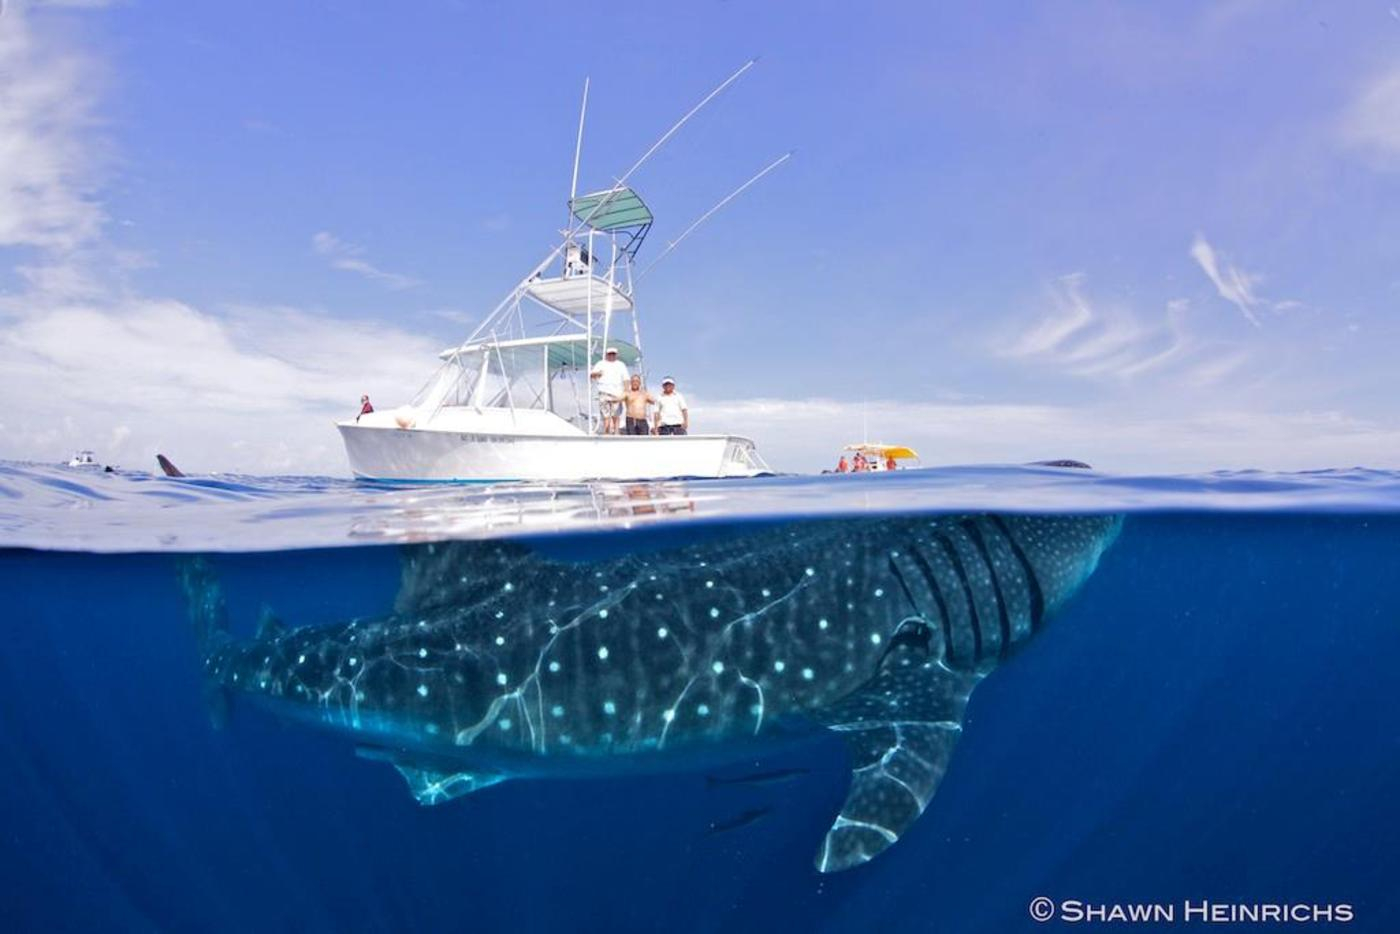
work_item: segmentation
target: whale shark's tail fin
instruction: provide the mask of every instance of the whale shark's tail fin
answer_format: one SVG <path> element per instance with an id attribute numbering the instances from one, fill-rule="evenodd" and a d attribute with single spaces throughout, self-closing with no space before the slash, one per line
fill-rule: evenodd
<path id="1" fill-rule="evenodd" d="M 222 587 L 207 560 L 201 557 L 186 557 L 178 560 L 177 572 L 181 588 L 186 598 L 188 610 L 201 660 L 207 672 L 215 655 L 231 642 L 226 605 Z M 229 700 L 225 687 L 206 675 L 204 686 L 204 696 L 212 722 L 216 728 L 221 728 L 227 720 Z"/>

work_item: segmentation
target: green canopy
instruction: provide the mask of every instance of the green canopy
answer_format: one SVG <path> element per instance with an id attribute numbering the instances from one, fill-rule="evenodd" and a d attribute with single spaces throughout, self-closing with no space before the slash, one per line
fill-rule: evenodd
<path id="1" fill-rule="evenodd" d="M 547 348 L 549 369 L 554 370 L 565 366 L 590 367 L 604 356 L 601 340 L 595 337 L 593 354 L 589 357 L 587 337 L 581 335 L 563 335 L 496 342 L 486 341 L 464 347 L 444 350 L 440 355 L 443 359 L 462 354 L 488 353 L 493 363 L 501 365 L 508 371 L 524 370 L 528 371 L 540 367 L 543 349 Z M 629 342 L 614 338 L 606 344 L 619 350 L 619 360 L 630 366 L 635 366 L 641 356 L 637 347 Z"/>
<path id="2" fill-rule="evenodd" d="M 579 196 L 572 201 L 570 207 L 574 216 L 596 230 L 605 231 L 648 225 L 653 222 L 653 215 L 635 191 L 625 187 Z"/>
<path id="3" fill-rule="evenodd" d="M 597 351 L 593 360 L 586 355 L 586 341 L 562 342 L 549 343 L 549 364 L 551 369 L 566 366 L 579 366 L 590 367 L 604 356 L 601 351 Z M 609 342 L 609 346 L 618 348 L 620 361 L 629 366 L 634 366 L 640 358 L 640 354 L 635 346 L 625 341 L 613 339 Z M 516 352 L 532 362 L 539 360 L 539 350 L 534 348 L 517 348 Z"/>

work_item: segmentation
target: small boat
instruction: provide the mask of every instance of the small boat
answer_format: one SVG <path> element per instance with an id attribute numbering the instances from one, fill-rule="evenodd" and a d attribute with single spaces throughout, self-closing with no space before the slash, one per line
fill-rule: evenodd
<path id="1" fill-rule="evenodd" d="M 646 383 L 635 288 L 637 254 L 654 222 L 652 211 L 633 188 L 623 183 L 636 166 L 609 188 L 569 197 L 567 228 L 560 243 L 518 283 L 464 342 L 440 352 L 441 366 L 408 405 L 365 413 L 337 424 L 351 469 L 356 478 L 397 481 L 606 480 L 749 477 L 770 472 L 749 438 L 726 433 L 661 435 L 605 433 L 604 413 L 589 375 L 608 350 Z M 724 203 L 728 197 L 668 245 L 657 261 Z M 786 159 L 785 155 L 735 191 L 730 198 Z"/>
<path id="2" fill-rule="evenodd" d="M 843 452 L 842 460 L 847 460 L 849 472 L 878 472 L 890 470 L 901 469 L 900 461 L 920 459 L 918 453 L 908 446 L 861 442 L 846 445 L 842 450 L 853 454 L 848 460 Z M 845 472 L 838 468 L 837 472 Z"/>
<path id="3" fill-rule="evenodd" d="M 77 468 L 102 469 L 103 465 L 96 460 L 94 452 L 90 450 L 80 450 L 66 463 L 66 467 Z"/>

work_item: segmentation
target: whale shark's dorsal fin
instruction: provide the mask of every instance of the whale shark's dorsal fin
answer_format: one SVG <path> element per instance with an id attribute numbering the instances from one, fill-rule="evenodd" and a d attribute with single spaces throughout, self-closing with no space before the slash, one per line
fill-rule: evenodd
<path id="1" fill-rule="evenodd" d="M 864 687 L 820 714 L 820 721 L 843 738 L 851 754 L 853 773 L 848 796 L 817 854 L 815 866 L 821 872 L 839 871 L 864 863 L 894 843 L 921 814 L 940 783 L 961 730 L 966 701 L 983 674 L 949 670 L 938 660 L 928 660 L 916 646 L 903 646 L 887 655 L 880 671 Z"/>
<path id="2" fill-rule="evenodd" d="M 264 605 L 261 609 L 254 638 L 260 642 L 273 641 L 285 634 L 286 626 L 270 607 Z"/>

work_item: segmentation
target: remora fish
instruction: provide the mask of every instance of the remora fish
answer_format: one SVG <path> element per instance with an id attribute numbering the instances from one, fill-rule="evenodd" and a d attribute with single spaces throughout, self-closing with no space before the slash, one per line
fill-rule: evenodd
<path id="1" fill-rule="evenodd" d="M 521 542 L 466 542 L 407 546 L 397 608 L 385 619 L 287 630 L 269 614 L 251 643 L 229 638 L 219 586 L 203 561 L 188 562 L 181 573 L 201 642 L 212 701 L 233 690 L 273 703 L 281 712 L 352 734 L 367 755 L 394 763 L 421 804 L 437 804 L 505 779 L 706 766 L 754 752 L 751 746 L 805 729 L 830 728 L 843 738 L 854 760 L 850 792 L 815 858 L 818 869 L 831 872 L 863 863 L 893 844 L 925 808 L 946 770 L 970 693 L 983 677 L 1033 634 L 1091 573 L 1120 528 L 1120 518 L 980 515 L 814 521 L 752 530 L 668 550 L 586 562 L 553 560 Z"/>

